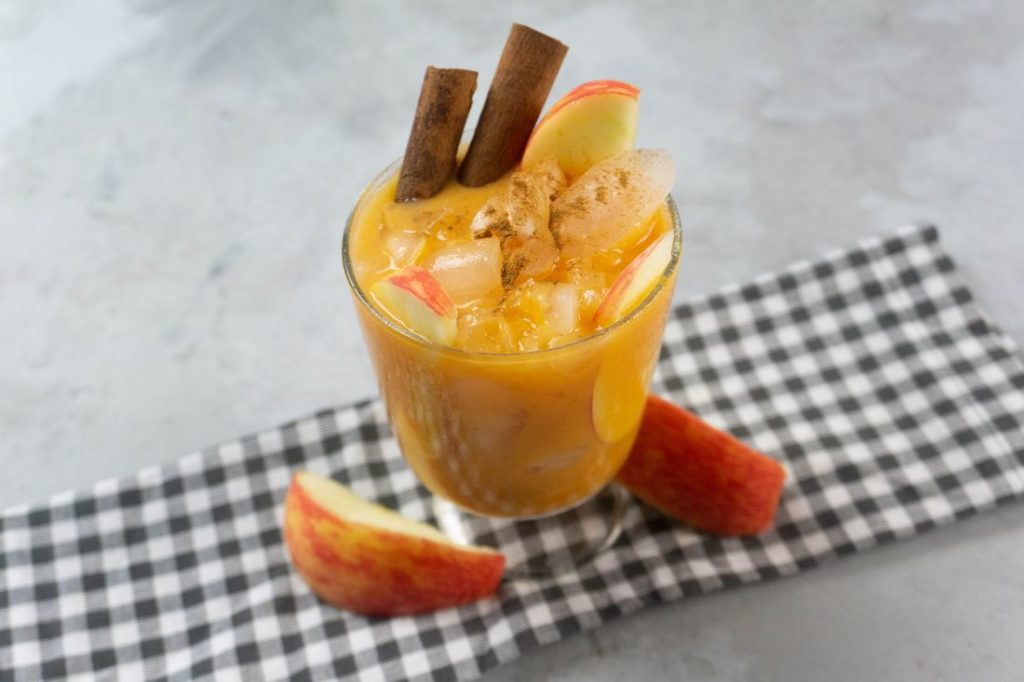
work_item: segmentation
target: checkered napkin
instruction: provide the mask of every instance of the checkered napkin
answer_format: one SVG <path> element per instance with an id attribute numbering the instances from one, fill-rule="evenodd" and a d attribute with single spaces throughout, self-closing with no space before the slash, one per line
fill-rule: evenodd
<path id="1" fill-rule="evenodd" d="M 507 580 L 493 599 L 420 617 L 369 619 L 335 610 L 317 600 L 290 569 L 281 535 L 281 506 L 292 470 L 302 467 L 333 475 L 359 493 L 416 518 L 432 519 L 427 494 L 405 466 L 377 401 L 335 409 L 117 480 L 103 481 L 88 491 L 59 495 L 46 504 L 8 510 L 0 527 L 0 679 L 61 679 L 180 680 L 202 678 L 261 680 L 388 679 L 468 679 L 530 650 L 647 606 L 808 569 L 830 560 L 949 523 L 1022 495 L 1024 486 L 1024 366 L 1011 341 L 979 311 L 932 228 L 911 228 L 677 307 L 666 332 L 655 388 L 786 463 L 791 474 L 773 530 L 754 538 L 728 539 L 700 536 L 637 503 L 629 506 L 624 534 L 614 548 L 577 572 L 556 578 Z"/>

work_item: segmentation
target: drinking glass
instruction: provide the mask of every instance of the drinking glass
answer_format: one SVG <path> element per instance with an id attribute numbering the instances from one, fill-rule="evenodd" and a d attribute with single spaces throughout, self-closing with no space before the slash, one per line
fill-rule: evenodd
<path id="1" fill-rule="evenodd" d="M 626 493 L 611 483 L 636 438 L 669 310 L 681 251 L 680 219 L 674 202 L 668 197 L 657 218 L 668 222 L 674 235 L 670 264 L 644 300 L 623 318 L 589 336 L 553 349 L 507 353 L 473 352 L 437 345 L 406 329 L 376 307 L 357 280 L 349 242 L 369 199 L 397 173 L 401 159 L 388 166 L 362 193 L 348 219 L 343 236 L 342 259 L 369 355 L 374 367 L 391 426 L 405 460 L 434 498 L 433 508 L 440 528 L 457 542 L 497 546 L 506 555 L 510 572 L 531 575 L 559 572 L 579 565 L 612 544 L 620 532 Z"/>

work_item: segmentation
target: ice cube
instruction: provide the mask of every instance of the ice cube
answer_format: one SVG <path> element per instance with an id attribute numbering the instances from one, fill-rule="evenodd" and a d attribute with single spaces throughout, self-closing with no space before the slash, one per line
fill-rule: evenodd
<path id="1" fill-rule="evenodd" d="M 544 178 L 533 173 L 517 172 L 511 176 L 506 194 L 489 197 L 471 220 L 470 231 L 474 237 L 481 237 L 519 235 L 524 237 L 539 236 L 546 238 L 549 234 L 550 201 Z"/>
<path id="2" fill-rule="evenodd" d="M 503 257 L 502 283 L 506 286 L 517 284 L 532 278 L 542 277 L 552 272 L 558 262 L 559 252 L 548 226 L 550 213 L 550 200 L 540 177 L 531 173 L 517 172 L 512 175 L 506 193 L 489 198 L 474 217 L 469 228 L 476 238 L 499 238 Z"/>
<path id="3" fill-rule="evenodd" d="M 491 309 L 480 307 L 460 313 L 458 320 L 458 346 L 468 351 L 475 352 L 508 352 L 514 349 L 514 341 L 510 327 L 503 314 L 498 313 Z"/>
<path id="4" fill-rule="evenodd" d="M 497 458 L 507 455 L 509 442 L 523 429 L 529 416 L 521 394 L 484 375 L 477 377 L 467 375 L 453 378 L 445 389 L 454 411 L 462 417 L 454 431 L 459 440 L 468 443 L 476 457 L 490 456 Z"/>
<path id="5" fill-rule="evenodd" d="M 518 318 L 522 320 L 530 327 L 544 324 L 550 302 L 550 296 L 554 286 L 552 283 L 532 281 L 512 288 L 508 290 L 502 304 L 502 311 L 511 319 Z"/>
<path id="6" fill-rule="evenodd" d="M 393 267 L 400 269 L 415 263 L 422 252 L 426 241 L 423 235 L 390 229 L 385 229 L 382 238 L 383 244 L 386 251 L 391 259 Z"/>
<path id="7" fill-rule="evenodd" d="M 497 237 L 453 242 L 444 245 L 432 254 L 427 263 L 427 267 L 449 295 L 456 305 L 463 305 L 478 299 L 495 296 L 502 292 L 502 263 L 503 259 L 500 241 Z"/>
<path id="8" fill-rule="evenodd" d="M 386 228 L 408 232 L 412 232 L 426 235 L 430 232 L 434 223 L 442 212 L 439 208 L 430 209 L 418 208 L 415 204 L 403 203 L 391 203 L 386 206 L 382 213 L 382 218 Z"/>
<path id="9" fill-rule="evenodd" d="M 569 334 L 576 326 L 578 318 L 578 299 L 576 287 L 571 283 L 559 283 L 554 285 L 550 293 L 546 313 L 546 321 L 554 332 L 559 335 Z"/>
<path id="10" fill-rule="evenodd" d="M 554 200 L 556 197 L 568 184 L 567 179 L 558 162 L 554 154 L 546 157 L 539 163 L 529 170 L 530 174 L 538 178 L 547 193 L 550 200 Z"/>
<path id="11" fill-rule="evenodd" d="M 549 274 L 555 269 L 559 256 L 559 252 L 553 241 L 536 236 L 526 238 L 516 235 L 501 240 L 501 249 L 504 257 L 502 275 L 502 283 L 506 286 L 518 284 L 533 278 L 540 278 Z"/>
<path id="12" fill-rule="evenodd" d="M 380 236 L 384 252 L 390 260 L 392 268 L 400 269 L 416 263 L 423 252 L 427 236 L 432 230 L 439 217 L 439 210 L 413 210 L 409 204 L 390 204 L 382 211 Z"/>
<path id="13" fill-rule="evenodd" d="M 529 330 L 520 335 L 517 341 L 517 346 L 516 350 L 520 352 L 533 352 L 541 349 L 542 345 L 541 339 L 539 338 L 534 330 Z"/>
<path id="14" fill-rule="evenodd" d="M 509 224 L 513 233 L 526 237 L 531 237 L 548 232 L 550 205 L 547 191 L 538 176 L 523 172 L 517 172 L 510 177 L 507 198 L 507 209 Z"/>
<path id="15" fill-rule="evenodd" d="M 467 239 L 473 236 L 465 223 L 463 215 L 457 211 L 446 207 L 434 217 L 429 226 L 429 231 L 437 241 L 455 241 Z"/>
<path id="16" fill-rule="evenodd" d="M 510 229 L 506 196 L 497 195 L 489 198 L 482 206 L 471 221 L 470 230 L 473 236 L 479 238 L 502 236 L 508 233 Z"/>
<path id="17" fill-rule="evenodd" d="M 551 206 L 551 228 L 566 258 L 575 259 L 618 246 L 628 241 L 630 236 L 639 237 L 638 231 L 664 201 L 674 182 L 675 172 L 672 158 L 665 150 L 628 150 L 597 163 L 558 196 Z"/>
<path id="18" fill-rule="evenodd" d="M 576 263 L 569 271 L 569 279 L 575 287 L 578 294 L 578 319 L 590 320 L 604 298 L 608 289 L 607 277 L 603 272 L 590 267 L 589 260 Z"/>

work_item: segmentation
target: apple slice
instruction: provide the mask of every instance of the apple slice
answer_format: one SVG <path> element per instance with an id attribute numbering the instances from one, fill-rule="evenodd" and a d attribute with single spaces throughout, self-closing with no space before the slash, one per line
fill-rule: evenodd
<path id="1" fill-rule="evenodd" d="M 592 401 L 592 418 L 595 430 L 602 442 L 612 444 L 633 436 L 641 419 L 644 408 L 649 376 L 645 377 L 638 372 L 632 363 L 622 362 L 618 357 L 615 361 L 603 363 L 596 378 Z"/>
<path id="2" fill-rule="evenodd" d="M 665 271 L 671 260 L 674 235 L 671 231 L 660 237 L 637 256 L 619 275 L 613 283 L 594 315 L 594 323 L 605 328 L 627 314 L 648 294 Z"/>
<path id="3" fill-rule="evenodd" d="M 522 160 L 523 168 L 529 170 L 549 156 L 555 156 L 562 170 L 571 177 L 579 177 L 595 163 L 632 147 L 636 136 L 639 89 L 629 84 L 612 80 L 599 80 L 582 84 L 557 101 L 537 125 L 527 143 Z"/>
<path id="4" fill-rule="evenodd" d="M 418 266 L 409 266 L 396 273 L 373 284 L 370 289 L 370 293 L 380 306 L 393 316 L 406 328 L 432 342 L 444 345 L 450 345 L 457 333 L 457 313 L 454 303 L 436 278 L 427 270 Z"/>
<path id="5" fill-rule="evenodd" d="M 340 484 L 312 473 L 301 471 L 294 476 L 285 501 L 284 537 L 296 570 L 318 596 L 335 606 L 370 616 L 390 616 L 420 613 L 451 607 L 489 596 L 497 589 L 505 564 L 503 554 L 488 548 L 456 545 L 434 527 L 413 521 L 385 508 L 362 499 Z"/>
<path id="6" fill-rule="evenodd" d="M 750 448 L 732 436 L 713 427 L 686 410 L 652 394 L 648 399 L 637 438 L 626 462 L 618 474 L 618 480 L 640 499 L 663 512 L 701 531 L 724 535 L 744 535 L 762 532 L 771 526 L 786 476 L 784 468 L 776 461 Z"/>

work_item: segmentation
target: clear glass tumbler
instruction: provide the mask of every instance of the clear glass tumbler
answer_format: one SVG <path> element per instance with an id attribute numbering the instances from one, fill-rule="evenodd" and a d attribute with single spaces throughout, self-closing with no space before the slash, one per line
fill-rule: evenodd
<path id="1" fill-rule="evenodd" d="M 669 222 L 675 239 L 669 267 L 642 303 L 605 330 L 558 348 L 516 353 L 479 353 L 438 346 L 402 328 L 376 307 L 357 281 L 349 240 L 368 200 L 396 173 L 401 160 L 390 165 L 365 189 L 349 217 L 344 231 L 342 254 L 344 268 L 390 422 L 405 460 L 435 497 L 434 508 L 440 528 L 457 541 L 496 545 L 507 554 L 511 571 L 531 574 L 555 572 L 579 563 L 614 542 L 621 525 L 625 494 L 610 485 L 635 440 L 655 365 L 677 275 L 682 236 L 677 208 L 669 196 L 658 218 Z"/>

